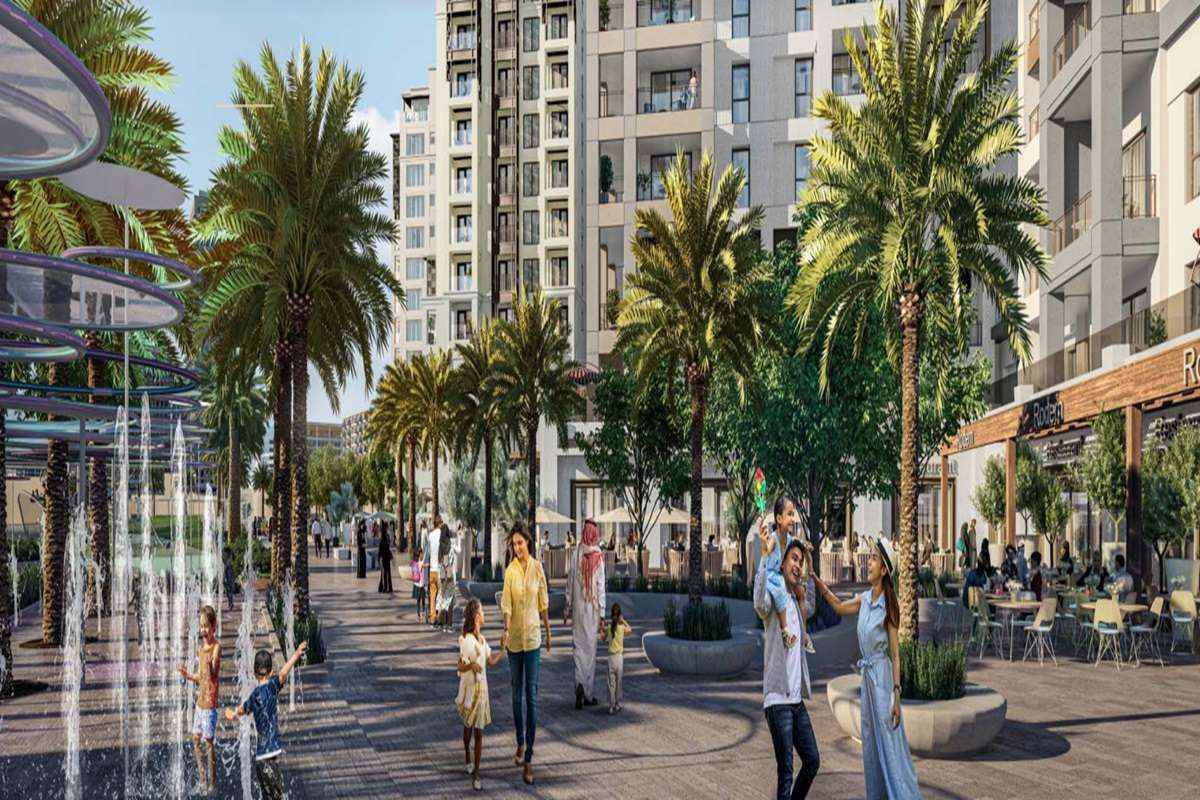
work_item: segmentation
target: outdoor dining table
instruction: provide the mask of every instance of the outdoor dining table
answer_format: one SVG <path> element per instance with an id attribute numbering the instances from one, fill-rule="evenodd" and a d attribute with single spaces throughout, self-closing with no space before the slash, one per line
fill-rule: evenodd
<path id="1" fill-rule="evenodd" d="M 1036 600 L 993 600 L 990 595 L 987 602 L 991 607 L 1009 612 L 1010 634 L 1010 661 L 1013 661 L 1013 644 L 1015 637 L 1015 621 L 1018 613 L 1036 612 L 1041 607 L 1041 602 Z"/>
<path id="2" fill-rule="evenodd" d="M 1120 603 L 1119 608 L 1123 616 L 1144 612 L 1148 610 L 1148 605 L 1137 603 Z M 1096 601 L 1084 602 L 1079 605 L 1080 609 L 1094 613 L 1097 605 Z"/>

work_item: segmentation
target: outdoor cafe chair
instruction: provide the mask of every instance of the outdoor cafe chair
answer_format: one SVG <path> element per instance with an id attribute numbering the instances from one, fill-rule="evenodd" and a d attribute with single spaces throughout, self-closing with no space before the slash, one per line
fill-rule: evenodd
<path id="1" fill-rule="evenodd" d="M 946 617 L 948 614 L 952 622 L 957 619 L 957 609 L 956 607 L 959 603 L 958 599 L 945 597 L 940 581 L 935 578 L 934 582 L 935 590 L 935 633 L 939 632 L 943 626 Z"/>
<path id="2" fill-rule="evenodd" d="M 1055 666 L 1058 667 L 1053 645 L 1053 629 L 1056 619 L 1057 600 L 1051 596 L 1043 600 L 1039 609 L 1031 623 L 1025 627 L 1026 643 L 1023 659 L 1023 663 L 1035 649 L 1040 666 L 1044 666 L 1044 656 L 1048 652 Z"/>
<path id="3" fill-rule="evenodd" d="M 1059 609 L 1056 613 L 1056 630 L 1059 636 L 1066 638 L 1068 636 L 1073 643 L 1079 633 L 1078 606 L 1078 596 L 1068 590 L 1058 593 Z"/>
<path id="4" fill-rule="evenodd" d="M 1095 667 L 1100 664 L 1106 652 L 1110 653 L 1119 672 L 1122 662 L 1121 639 L 1125 632 L 1125 628 L 1121 612 L 1116 600 L 1110 599 L 1102 599 L 1097 601 L 1095 609 L 1093 628 L 1097 643 Z"/>
<path id="5" fill-rule="evenodd" d="M 1171 603 L 1170 616 L 1172 628 L 1172 639 L 1170 652 L 1174 654 L 1176 642 L 1184 638 L 1191 645 L 1194 641 L 1197 610 L 1195 596 L 1191 591 L 1177 590 L 1171 593 Z"/>
<path id="6" fill-rule="evenodd" d="M 980 647 L 979 658 L 983 657 L 984 650 L 989 641 L 993 644 L 997 657 L 1003 657 L 1003 636 L 1005 629 L 1005 624 L 992 618 L 986 595 L 976 587 L 972 587 L 972 598 L 977 611 L 975 623 L 975 628 L 979 635 L 979 641 Z"/>
<path id="7" fill-rule="evenodd" d="M 1156 658 L 1160 666 L 1165 666 L 1158 640 L 1165 623 L 1164 604 L 1163 595 L 1158 595 L 1152 602 L 1148 612 L 1153 621 L 1149 623 L 1145 622 L 1131 625 L 1129 629 L 1131 638 L 1131 657 L 1136 664 L 1140 665 L 1140 654 L 1144 651 Z"/>

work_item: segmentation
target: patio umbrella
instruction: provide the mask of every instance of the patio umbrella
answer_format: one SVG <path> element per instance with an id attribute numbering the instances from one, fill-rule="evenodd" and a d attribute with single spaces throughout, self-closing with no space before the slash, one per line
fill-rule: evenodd
<path id="1" fill-rule="evenodd" d="M 688 512 L 680 508 L 667 507 L 660 515 L 658 521 L 658 525 L 671 524 L 689 524 L 690 518 Z"/>
<path id="2" fill-rule="evenodd" d="M 595 518 L 596 523 L 616 523 L 633 524 L 633 519 L 628 510 L 623 506 L 619 506 Z"/>
<path id="3" fill-rule="evenodd" d="M 574 520 L 553 510 L 548 509 L 542 506 L 538 506 L 535 510 L 535 522 L 538 524 L 572 524 Z"/>

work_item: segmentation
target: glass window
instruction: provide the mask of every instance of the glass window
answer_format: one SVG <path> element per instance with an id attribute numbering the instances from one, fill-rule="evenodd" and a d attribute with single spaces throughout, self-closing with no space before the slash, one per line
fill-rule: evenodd
<path id="1" fill-rule="evenodd" d="M 550 215 L 548 237 L 553 238 L 560 238 L 569 236 L 568 208 L 555 208 L 550 211 Z"/>
<path id="2" fill-rule="evenodd" d="M 750 33 L 750 0 L 732 0 L 732 36 L 735 38 L 747 37 Z"/>
<path id="3" fill-rule="evenodd" d="M 568 112 L 565 110 L 557 110 L 549 112 L 549 121 L 550 125 L 549 138 L 554 139 L 568 138 Z"/>
<path id="4" fill-rule="evenodd" d="M 406 306 L 409 311 L 417 311 L 420 309 L 422 300 L 422 290 L 418 288 L 407 289 L 405 293 Z"/>
<path id="5" fill-rule="evenodd" d="M 665 199 L 665 188 L 662 178 L 663 173 L 673 167 L 675 159 L 675 154 L 652 155 L 650 162 L 650 176 L 649 197 L 643 196 L 643 192 L 639 191 L 639 200 L 658 200 Z M 692 170 L 692 153 L 685 153 L 685 161 L 689 176 Z"/>
<path id="6" fill-rule="evenodd" d="M 421 226 L 409 226 L 406 231 L 406 246 L 409 248 L 419 248 L 423 247 L 423 237 L 424 231 Z"/>
<path id="7" fill-rule="evenodd" d="M 643 90 L 643 95 L 640 100 L 642 114 L 674 110 L 681 110 L 694 107 L 697 99 L 692 97 L 690 86 L 692 70 L 687 69 L 651 73 L 649 91 Z"/>
<path id="8" fill-rule="evenodd" d="M 522 143 L 524 148 L 535 148 L 539 146 L 540 128 L 539 119 L 539 115 L 535 114 L 527 114 L 523 116 L 523 126 Z"/>
<path id="9" fill-rule="evenodd" d="M 424 164 L 406 165 L 406 186 L 410 187 L 423 185 L 424 181 Z"/>
<path id="10" fill-rule="evenodd" d="M 568 160 L 564 159 L 551 160 L 551 174 L 550 179 L 552 188 L 565 188 L 569 186 L 569 175 Z"/>
<path id="11" fill-rule="evenodd" d="M 451 49 L 471 49 L 475 47 L 475 27 L 471 24 L 457 26 L 455 33 L 451 38 Z"/>
<path id="12" fill-rule="evenodd" d="M 470 119 L 460 119 L 455 121 L 454 145 L 459 146 L 471 144 L 472 138 L 472 125 Z"/>
<path id="13" fill-rule="evenodd" d="M 523 38 L 523 50 L 526 52 L 532 52 L 537 51 L 540 47 L 540 20 L 536 17 L 527 17 L 522 20 Z"/>
<path id="14" fill-rule="evenodd" d="M 522 265 L 522 283 L 529 289 L 534 289 L 539 285 L 540 281 L 540 266 L 538 258 L 528 258 L 523 260 Z M 526 212 L 529 213 L 537 213 L 535 212 Z"/>
<path id="15" fill-rule="evenodd" d="M 511 20 L 502 20 L 497 23 L 497 32 L 496 47 L 502 49 L 507 49 L 515 46 L 515 40 L 513 30 L 513 24 Z"/>
<path id="16" fill-rule="evenodd" d="M 472 171 L 470 167 L 459 167 L 455 168 L 454 187 L 455 194 L 464 194 L 472 192 Z"/>
<path id="17" fill-rule="evenodd" d="M 794 117 L 807 117 L 811 115 L 812 92 L 812 72 L 813 62 L 811 58 L 804 58 L 795 60 L 795 94 Z"/>
<path id="18" fill-rule="evenodd" d="M 550 23 L 548 39 L 552 40 L 557 39 L 567 38 L 569 34 L 568 17 L 566 14 L 555 14 L 550 17 Z"/>
<path id="19" fill-rule="evenodd" d="M 847 95 L 862 94 L 861 82 L 850 58 L 849 54 L 834 54 L 832 60 L 832 90 L 835 95 Z"/>
<path id="20" fill-rule="evenodd" d="M 410 319 L 406 321 L 406 337 L 408 342 L 418 342 L 422 339 L 423 320 L 419 319 Z"/>
<path id="21" fill-rule="evenodd" d="M 739 196 L 738 207 L 743 208 L 748 208 L 750 204 L 750 150 L 746 147 L 732 150 L 731 164 L 734 168 L 740 170 L 745 179 L 745 184 L 742 191 Z"/>
<path id="22" fill-rule="evenodd" d="M 550 81 L 550 88 L 569 88 L 569 65 L 565 62 L 555 63 L 550 65 L 551 72 Z"/>
<path id="23" fill-rule="evenodd" d="M 811 171 L 810 152 L 807 144 L 800 144 L 795 146 L 795 194 L 798 197 L 807 184 Z"/>
<path id="24" fill-rule="evenodd" d="M 808 31 L 812 29 L 812 0 L 795 0 L 795 31 Z"/>
<path id="25" fill-rule="evenodd" d="M 527 245 L 537 245 L 540 241 L 540 213 L 537 211 L 525 211 L 523 215 L 523 243 Z"/>
<path id="26" fill-rule="evenodd" d="M 415 195 L 406 197 L 406 216 L 410 218 L 424 216 L 425 211 L 425 207 L 424 203 L 425 199 L 424 195 Z"/>
<path id="27" fill-rule="evenodd" d="M 555 287 L 562 287 L 570 285 L 569 264 L 569 259 L 565 256 L 556 256 L 549 259 L 549 265 L 550 273 L 549 278 L 550 286 Z"/>
<path id="28" fill-rule="evenodd" d="M 514 190 L 514 186 L 512 178 L 512 165 L 508 164 L 500 164 L 497 168 L 497 176 L 498 192 L 502 194 L 511 194 Z"/>
<path id="29" fill-rule="evenodd" d="M 460 243 L 466 243 L 472 241 L 472 217 L 468 214 L 455 215 L 455 242 Z"/>
<path id="30" fill-rule="evenodd" d="M 473 86 L 473 73 L 469 72 L 459 72 L 455 77 L 455 81 L 453 95 L 456 97 L 465 97 L 471 94 Z"/>
<path id="31" fill-rule="evenodd" d="M 523 89 L 523 99 L 528 100 L 535 100 L 539 98 L 540 94 L 540 68 L 537 66 L 528 66 L 524 68 Z"/>
<path id="32" fill-rule="evenodd" d="M 406 137 L 406 155 L 411 156 L 424 154 L 424 134 L 408 134 Z"/>
<path id="33" fill-rule="evenodd" d="M 528 197 L 535 197 L 539 195 L 540 179 L 540 164 L 536 162 L 522 164 L 522 170 L 523 174 L 522 189 L 523 194 Z"/>
<path id="34" fill-rule="evenodd" d="M 435 208 L 435 199 L 436 195 L 434 193 L 430 193 L 428 196 L 429 207 L 431 211 Z"/>
<path id="35" fill-rule="evenodd" d="M 750 64 L 740 64 L 732 66 L 732 122 L 737 123 L 748 123 L 750 118 Z"/>
<path id="36" fill-rule="evenodd" d="M 425 259 L 420 257 L 410 257 L 406 259 L 406 280 L 419 280 L 424 277 L 425 265 Z M 419 232 L 419 228 L 415 229 Z"/>

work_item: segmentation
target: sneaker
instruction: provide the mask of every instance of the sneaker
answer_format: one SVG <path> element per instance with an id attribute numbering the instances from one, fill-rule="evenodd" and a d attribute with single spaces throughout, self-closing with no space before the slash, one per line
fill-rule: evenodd
<path id="1" fill-rule="evenodd" d="M 804 647 L 806 654 L 815 654 L 816 650 L 814 645 L 810 637 L 805 637 Z"/>
<path id="2" fill-rule="evenodd" d="M 468 761 L 465 765 L 465 772 L 469 775 L 473 773 L 473 765 Z"/>
<path id="3" fill-rule="evenodd" d="M 481 791 L 482 787 L 480 778 L 476 775 L 474 775 L 472 783 L 474 791 Z"/>
<path id="4" fill-rule="evenodd" d="M 782 640 L 786 648 L 790 649 L 797 643 L 797 637 L 788 630 L 784 629 L 781 633 Z"/>

